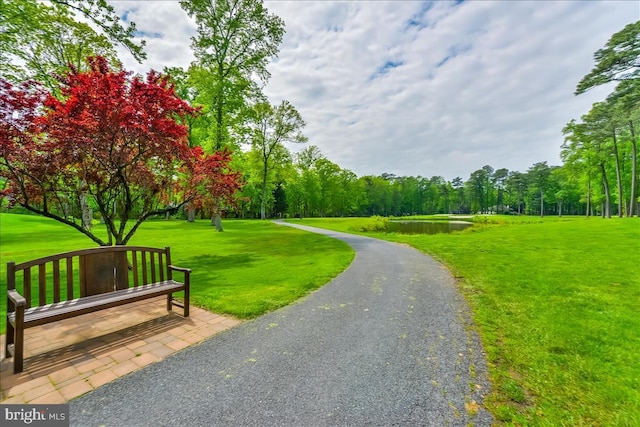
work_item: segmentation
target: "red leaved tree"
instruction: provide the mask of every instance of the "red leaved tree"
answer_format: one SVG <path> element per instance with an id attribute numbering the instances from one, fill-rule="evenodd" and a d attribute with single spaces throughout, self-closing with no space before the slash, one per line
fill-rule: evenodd
<path id="1" fill-rule="evenodd" d="M 212 225 L 216 225 L 218 231 L 222 231 L 221 221 L 216 222 L 216 218 L 220 218 L 221 210 L 226 206 L 232 206 L 235 202 L 234 195 L 241 187 L 241 174 L 230 167 L 231 157 L 231 152 L 227 149 L 211 154 L 206 154 L 201 147 L 193 147 L 193 166 L 187 168 L 186 193 L 190 201 L 189 209 L 202 210 L 211 214 Z"/>
<path id="2" fill-rule="evenodd" d="M 60 99 L 44 92 L 37 84 L 26 84 L 16 87 L 0 79 L 0 141 L 2 152 L 0 175 L 8 181 L 5 197 L 31 211 L 52 218 L 76 228 L 100 245 L 125 245 L 143 221 L 153 215 L 174 211 L 190 199 L 186 198 L 175 204 L 169 204 L 169 192 L 175 187 L 179 168 L 185 165 L 195 165 L 192 152 L 186 144 L 188 129 L 180 121 L 196 111 L 177 96 L 168 80 L 152 71 L 143 79 L 121 70 L 111 70 L 103 57 L 88 58 L 90 70 L 82 73 L 72 72 L 63 78 Z M 105 224 L 107 235 L 106 241 L 95 234 L 88 221 L 79 221 L 89 205 L 98 210 Z"/>
<path id="3" fill-rule="evenodd" d="M 49 163 L 46 157 L 39 152 L 34 136 L 38 134 L 38 127 L 36 123 L 38 111 L 47 95 L 45 89 L 36 82 L 27 82 L 15 87 L 5 80 L 0 78 L 0 153 L 2 161 L 0 170 L 2 182 L 2 201 L 6 198 L 11 202 L 16 201 L 11 194 L 19 192 L 29 195 L 30 199 L 38 199 L 37 202 L 41 202 L 31 187 L 46 175 Z M 27 172 L 27 165 L 34 165 L 28 172 L 28 179 L 16 181 L 10 185 L 8 178 Z M 41 156 L 43 161 L 38 161 Z"/>

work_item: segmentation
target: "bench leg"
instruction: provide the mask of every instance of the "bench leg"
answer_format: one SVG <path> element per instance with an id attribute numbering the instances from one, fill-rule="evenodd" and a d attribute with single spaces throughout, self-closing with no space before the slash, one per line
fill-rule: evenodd
<path id="1" fill-rule="evenodd" d="M 19 373 L 23 371 L 24 343 L 24 307 L 20 306 L 21 307 L 16 307 L 16 317 L 14 351 L 14 373 Z"/>
<path id="2" fill-rule="evenodd" d="M 12 355 L 9 349 L 14 343 L 15 341 L 15 330 L 13 326 L 9 321 L 8 317 L 7 316 L 6 323 L 6 336 L 5 357 L 8 358 L 12 357 Z"/>
<path id="3" fill-rule="evenodd" d="M 184 317 L 189 317 L 189 312 L 190 288 L 188 284 L 186 285 L 184 292 L 184 302 L 183 300 Z"/>
<path id="4" fill-rule="evenodd" d="M 23 371 L 24 346 L 23 342 L 24 334 L 24 330 L 16 330 L 16 342 L 14 345 L 14 375 Z"/>
<path id="5" fill-rule="evenodd" d="M 184 317 L 189 317 L 189 299 L 188 294 L 186 291 L 185 294 L 184 300 L 182 305 L 184 310 L 183 313 Z M 173 298 L 171 293 L 167 297 L 167 310 L 170 311 L 172 310 L 172 300 Z"/>

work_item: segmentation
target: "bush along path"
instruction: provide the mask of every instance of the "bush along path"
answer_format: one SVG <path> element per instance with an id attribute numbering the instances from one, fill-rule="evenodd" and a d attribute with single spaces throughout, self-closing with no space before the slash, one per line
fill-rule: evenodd
<path id="1" fill-rule="evenodd" d="M 242 324 L 158 363 L 108 384 L 71 402 L 71 425 L 191 426 L 202 425 L 233 426 L 341 426 L 345 425 L 396 426 L 491 425 L 492 417 L 482 406 L 483 396 L 489 392 L 485 357 L 469 318 L 469 311 L 448 270 L 427 256 L 409 247 L 365 237 L 282 223 L 338 238 L 353 246 L 357 254 L 351 266 L 333 281 L 294 304 Z"/>

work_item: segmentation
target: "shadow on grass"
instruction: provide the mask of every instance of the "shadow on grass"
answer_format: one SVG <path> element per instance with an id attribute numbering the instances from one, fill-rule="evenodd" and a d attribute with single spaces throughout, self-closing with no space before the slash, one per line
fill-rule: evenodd
<path id="1" fill-rule="evenodd" d="M 257 257 L 251 254 L 233 254 L 229 255 L 201 255 L 185 258 L 184 256 L 182 263 L 189 266 L 194 270 L 196 269 L 209 272 L 213 272 L 217 270 L 228 269 L 234 269 L 252 266 Z"/>

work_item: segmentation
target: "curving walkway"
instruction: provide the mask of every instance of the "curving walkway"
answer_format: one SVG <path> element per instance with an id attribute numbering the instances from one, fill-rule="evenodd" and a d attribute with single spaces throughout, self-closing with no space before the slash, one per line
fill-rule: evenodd
<path id="1" fill-rule="evenodd" d="M 148 426 L 439 426 L 491 425 L 492 418 L 481 406 L 482 398 L 489 390 L 484 357 L 479 341 L 468 320 L 468 310 L 448 270 L 427 256 L 409 247 L 365 237 L 282 223 L 286 225 L 324 234 L 348 242 L 358 253 L 348 269 L 330 283 L 294 304 L 251 321 L 245 322 L 198 345 L 186 349 L 164 360 L 101 387 L 71 402 L 71 425 Z"/>

